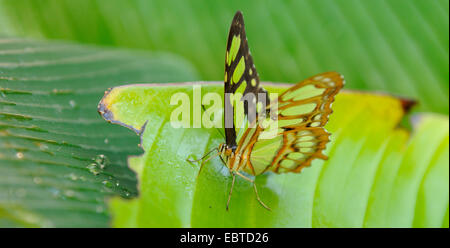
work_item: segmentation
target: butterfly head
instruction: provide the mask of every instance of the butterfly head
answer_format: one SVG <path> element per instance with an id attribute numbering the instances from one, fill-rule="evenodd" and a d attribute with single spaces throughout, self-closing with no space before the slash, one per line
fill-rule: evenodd
<path id="1" fill-rule="evenodd" d="M 224 143 L 223 143 L 219 145 L 219 150 L 222 155 L 229 156 L 233 153 L 236 148 L 230 147 L 229 147 Z"/>

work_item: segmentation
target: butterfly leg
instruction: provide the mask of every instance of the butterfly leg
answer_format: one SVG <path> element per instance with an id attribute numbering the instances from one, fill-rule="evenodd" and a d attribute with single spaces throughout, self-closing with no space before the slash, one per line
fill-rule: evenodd
<path id="1" fill-rule="evenodd" d="M 200 166 L 196 179 L 198 179 L 199 176 L 202 170 L 202 169 L 207 162 L 213 158 L 214 158 L 219 155 L 221 154 L 218 152 L 218 153 L 213 155 L 209 157 L 205 160 L 203 160 Z M 218 151 L 218 149 L 216 149 L 218 148 L 214 149 Z"/>
<path id="2" fill-rule="evenodd" d="M 254 191 L 257 199 L 260 204 L 265 208 L 270 211 L 271 210 L 270 207 L 269 207 L 260 199 L 255 182 L 255 181 L 251 179 L 237 171 L 236 174 L 239 175 L 239 176 L 253 184 Z"/>
<path id="3" fill-rule="evenodd" d="M 226 209 L 228 211 L 231 198 L 232 193 L 234 186 L 236 175 L 233 171 L 232 173 L 233 179 L 232 178 L 232 183 L 229 194 L 227 202 Z"/>

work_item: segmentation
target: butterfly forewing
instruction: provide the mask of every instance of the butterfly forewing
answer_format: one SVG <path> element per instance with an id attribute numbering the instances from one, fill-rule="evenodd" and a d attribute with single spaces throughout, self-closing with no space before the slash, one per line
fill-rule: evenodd
<path id="1" fill-rule="evenodd" d="M 263 132 L 271 127 L 264 127 L 248 128 L 238 143 L 237 151 L 243 157 L 237 166 L 250 174 L 257 175 L 269 170 L 277 173 L 292 172 L 300 172 L 302 168 L 310 165 L 312 160 L 316 158 L 326 159 L 327 157 L 322 153 L 326 146 L 329 140 L 329 135 L 323 127 L 327 123 L 329 114 L 332 113 L 331 106 L 335 96 L 344 85 L 343 77 L 339 74 L 334 72 L 328 72 L 307 79 L 290 88 L 282 94 L 276 99 L 278 112 L 277 132 L 274 138 L 268 139 L 261 139 Z M 274 105 L 268 107 L 272 109 Z"/>
<path id="2" fill-rule="evenodd" d="M 253 93 L 253 95 L 246 95 L 251 97 L 251 96 L 255 96 L 254 103 L 251 99 L 249 104 L 248 100 L 243 102 L 244 106 L 243 108 L 245 116 L 248 117 L 248 122 L 252 123 L 257 115 L 256 110 L 256 102 L 264 100 L 264 99 L 258 97 L 258 93 L 265 94 L 265 102 L 266 106 L 269 102 L 269 98 L 267 92 L 260 85 L 259 76 L 254 65 L 253 60 L 248 47 L 247 37 L 246 37 L 242 13 L 239 10 L 234 17 L 231 25 L 227 43 L 227 48 L 225 58 L 225 94 L 230 93 L 234 94 L 239 92 L 245 95 L 248 93 Z M 241 121 L 237 124 L 236 111 L 237 107 L 233 105 L 233 100 L 225 99 L 225 126 L 226 142 L 227 146 L 235 149 L 237 145 L 236 142 L 236 127 L 240 127 L 242 125 Z M 232 127 L 227 126 L 227 123 L 232 123 Z M 230 118 L 234 119 L 231 122 L 226 120 Z"/>

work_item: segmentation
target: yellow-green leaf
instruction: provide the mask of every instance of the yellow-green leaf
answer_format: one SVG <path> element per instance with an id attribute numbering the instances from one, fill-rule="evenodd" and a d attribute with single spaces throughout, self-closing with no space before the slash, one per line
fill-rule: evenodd
<path id="1" fill-rule="evenodd" d="M 316 160 L 300 174 L 265 174 L 257 177 L 256 181 L 262 199 L 272 208 L 270 212 L 261 207 L 255 198 L 252 187 L 248 182 L 238 179 L 233 194 L 229 212 L 225 207 L 231 180 L 227 170 L 217 158 L 208 163 L 196 181 L 199 165 L 186 162 L 187 157 L 199 157 L 225 140 L 214 129 L 174 128 L 169 123 L 170 112 L 176 107 L 169 105 L 171 95 L 181 91 L 192 97 L 193 85 L 187 83 L 172 85 L 150 84 L 121 86 L 113 89 L 105 95 L 100 104 L 100 108 L 107 120 L 129 127 L 141 135 L 141 144 L 146 153 L 129 159 L 129 165 L 138 173 L 140 196 L 132 200 L 112 199 L 110 207 L 113 215 L 113 225 L 117 227 L 439 227 L 448 225 L 449 182 L 448 169 L 449 160 L 448 149 L 448 117 L 426 114 L 416 116 L 413 122 L 414 129 L 411 133 L 399 125 L 404 115 L 402 100 L 386 95 L 347 91 L 339 93 L 333 106 L 334 111 L 326 128 L 332 133 L 331 140 L 325 153 L 330 157 L 327 161 Z M 223 86 L 221 82 L 211 83 L 201 83 L 202 95 L 209 92 L 223 93 Z M 265 88 L 272 92 L 281 92 L 287 88 L 265 84 Z"/>

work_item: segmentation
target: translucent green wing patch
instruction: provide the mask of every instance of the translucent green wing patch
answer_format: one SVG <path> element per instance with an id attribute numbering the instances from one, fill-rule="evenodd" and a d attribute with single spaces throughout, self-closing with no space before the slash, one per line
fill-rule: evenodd
<path id="1" fill-rule="evenodd" d="M 328 120 L 328 116 L 332 113 L 331 106 L 335 96 L 344 85 L 344 81 L 342 76 L 335 72 L 329 72 L 312 77 L 301 82 L 283 93 L 276 99 L 278 106 L 278 122 L 273 122 L 270 126 L 265 128 L 257 127 L 256 130 L 248 130 L 245 132 L 252 133 L 252 138 L 244 142 L 237 148 L 237 152 L 244 156 L 248 154 L 247 164 L 242 164 L 242 169 L 251 174 L 257 175 L 269 170 L 276 173 L 293 172 L 300 172 L 302 168 L 309 166 L 314 158 L 326 159 L 327 157 L 322 153 L 329 141 L 329 133 L 323 128 Z M 264 131 L 274 127 L 271 125 L 277 125 L 277 132 L 275 137 L 267 140 L 261 138 Z M 248 137 L 245 133 L 242 137 Z"/>

